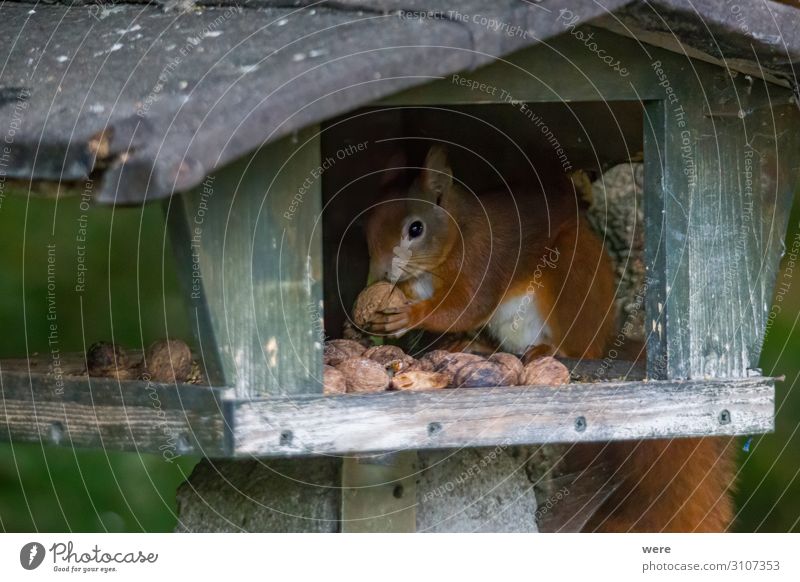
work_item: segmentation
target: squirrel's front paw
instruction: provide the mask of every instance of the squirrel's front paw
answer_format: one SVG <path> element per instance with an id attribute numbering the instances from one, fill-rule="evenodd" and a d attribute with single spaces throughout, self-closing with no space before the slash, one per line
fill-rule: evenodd
<path id="1" fill-rule="evenodd" d="M 378 335 L 382 334 L 398 336 L 402 335 L 410 329 L 410 321 L 411 303 L 405 305 L 383 309 L 376 312 L 370 321 L 368 327 L 368 332 Z"/>

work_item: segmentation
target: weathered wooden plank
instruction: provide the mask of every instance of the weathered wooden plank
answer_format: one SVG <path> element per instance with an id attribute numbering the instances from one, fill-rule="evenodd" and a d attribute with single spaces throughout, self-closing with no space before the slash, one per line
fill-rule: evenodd
<path id="1" fill-rule="evenodd" d="M 12 442 L 40 442 L 44 444 L 161 454 L 167 460 L 185 454 L 199 454 L 209 456 L 223 456 L 227 454 L 224 411 L 226 390 L 190 385 L 157 384 L 145 381 L 119 381 L 115 379 L 31 374 L 3 371 L 0 375 L 0 440 Z"/>
<path id="2" fill-rule="evenodd" d="M 643 100 L 661 98 L 662 93 L 657 80 L 647 71 L 653 58 L 646 51 L 654 51 L 661 54 L 671 54 L 666 51 L 648 47 L 645 51 L 637 41 L 597 28 L 583 25 L 576 35 L 566 34 L 550 40 L 546 43 L 527 48 L 473 71 L 449 76 L 425 86 L 410 89 L 379 101 L 379 105 L 442 105 L 523 102 L 559 102 Z M 592 35 L 589 40 L 615 61 L 609 66 L 603 61 L 579 39 Z M 555 62 L 559 63 L 558 74 L 553 74 Z M 565 27 L 564 32 L 575 30 Z"/>
<path id="3" fill-rule="evenodd" d="M 232 405 L 230 417 L 234 433 L 233 456 L 277 456 L 364 453 L 406 449 L 493 446 L 499 443 L 518 444 L 600 441 L 623 439 L 660 438 L 764 433 L 773 429 L 774 383 L 772 379 L 759 377 L 734 380 L 703 380 L 679 382 L 611 382 L 599 384 L 571 384 L 558 387 L 515 387 L 447 390 L 418 393 L 393 393 L 239 401 Z"/>
<path id="4" fill-rule="evenodd" d="M 791 92 L 742 75 L 732 77 L 724 70 L 693 62 L 694 71 L 672 59 L 652 67 L 664 86 L 662 100 L 647 105 L 645 127 L 645 219 L 648 284 L 647 294 L 648 372 L 650 378 L 746 377 L 757 367 L 775 285 L 800 158 L 800 113 L 791 102 Z"/>
<path id="5" fill-rule="evenodd" d="M 234 386 L 239 397 L 322 392 L 322 277 L 320 211 L 321 167 L 317 129 L 313 127 L 299 133 L 295 142 L 290 138 L 275 142 L 210 176 L 193 192 L 174 197 L 165 203 L 176 261 L 199 341 L 208 378 L 213 385 Z"/>

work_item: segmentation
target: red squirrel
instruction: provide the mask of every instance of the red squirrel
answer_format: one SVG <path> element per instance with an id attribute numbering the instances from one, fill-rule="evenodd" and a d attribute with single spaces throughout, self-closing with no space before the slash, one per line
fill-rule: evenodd
<path id="1" fill-rule="evenodd" d="M 466 332 L 486 334 L 499 349 L 519 354 L 601 359 L 616 330 L 614 269 L 601 241 L 581 214 L 570 179 L 559 172 L 540 173 L 539 183 L 511 192 L 507 189 L 473 194 L 455 180 L 444 147 L 434 145 L 428 152 L 423 167 L 410 186 L 395 186 L 370 212 L 366 224 L 371 279 L 393 281 L 409 299 L 408 305 L 381 311 L 370 322 L 371 333 L 399 336 L 412 329 L 443 333 Z M 731 502 L 727 492 L 734 471 L 725 440 L 709 438 L 573 445 L 565 461 L 574 471 L 595 463 L 610 463 L 623 482 L 584 526 L 584 531 L 726 531 L 732 519 Z"/>

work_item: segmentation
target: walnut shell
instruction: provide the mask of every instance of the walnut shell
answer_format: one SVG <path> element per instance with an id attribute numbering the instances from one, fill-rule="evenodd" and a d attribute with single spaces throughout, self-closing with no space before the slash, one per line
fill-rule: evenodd
<path id="1" fill-rule="evenodd" d="M 157 340 L 146 349 L 143 365 L 143 375 L 146 374 L 153 382 L 166 383 L 185 382 L 188 378 L 192 371 L 192 356 L 191 351 L 187 344 L 180 340 Z"/>
<path id="2" fill-rule="evenodd" d="M 346 389 L 348 393 L 364 393 L 385 391 L 389 386 L 390 379 L 383 366 L 377 362 L 363 357 L 359 357 L 346 360 L 337 365 L 336 369 L 344 374 L 346 382 Z"/>
<path id="3" fill-rule="evenodd" d="M 462 367 L 468 364 L 477 364 L 486 362 L 486 359 L 478 355 L 458 352 L 460 353 L 449 353 L 447 357 L 441 359 L 438 365 L 435 366 L 435 371 L 449 374 L 454 377 Z"/>
<path id="4" fill-rule="evenodd" d="M 432 370 L 434 369 L 446 359 L 450 357 L 453 352 L 438 349 L 428 352 L 419 358 L 418 362 L 422 365 L 430 365 Z"/>
<path id="5" fill-rule="evenodd" d="M 129 367 L 128 357 L 123 348 L 110 342 L 96 342 L 90 346 L 86 356 L 87 362 L 87 371 L 89 376 L 98 377 L 116 377 L 120 379 L 126 379 L 132 377 Z"/>
<path id="6" fill-rule="evenodd" d="M 353 310 L 353 320 L 358 328 L 364 328 L 372 319 L 377 311 L 383 309 L 393 307 L 399 307 L 407 303 L 407 299 L 403 292 L 393 284 L 385 281 L 379 281 L 361 291 L 356 300 Z"/>
<path id="7" fill-rule="evenodd" d="M 328 365 L 323 365 L 323 395 L 342 394 L 346 393 L 346 379 L 344 375 L 340 370 Z"/>
<path id="8" fill-rule="evenodd" d="M 525 366 L 519 380 L 521 385 L 560 385 L 570 383 L 570 373 L 568 368 L 563 364 L 554 358 L 549 356 L 537 359 L 530 362 Z"/>
<path id="9" fill-rule="evenodd" d="M 458 371 L 453 379 L 452 386 L 457 387 L 478 387 L 507 386 L 509 373 L 503 365 L 483 360 L 485 361 L 468 363 L 460 367 Z"/>
<path id="10" fill-rule="evenodd" d="M 367 348 L 357 341 L 345 339 L 333 339 L 325 342 L 323 353 L 323 363 L 328 365 L 335 366 L 347 359 L 361 356 Z"/>
<path id="11" fill-rule="evenodd" d="M 507 385 L 515 385 L 519 383 L 519 379 L 524 367 L 522 363 L 518 357 L 510 353 L 498 352 L 490 356 L 488 360 L 504 367 L 507 372 Z"/>
<path id="12" fill-rule="evenodd" d="M 451 383 L 452 377 L 444 373 L 420 371 L 407 371 L 395 375 L 392 379 L 391 387 L 396 390 L 414 391 L 439 389 L 448 387 Z"/>
<path id="13" fill-rule="evenodd" d="M 428 360 L 422 359 L 412 359 L 413 361 L 405 368 L 404 372 L 415 371 L 434 372 L 434 366 L 432 362 Z"/>
<path id="14" fill-rule="evenodd" d="M 362 355 L 383 365 L 385 369 L 390 370 L 394 373 L 402 372 L 408 368 L 415 360 L 406 354 L 400 347 L 392 345 L 379 345 L 368 349 Z"/>

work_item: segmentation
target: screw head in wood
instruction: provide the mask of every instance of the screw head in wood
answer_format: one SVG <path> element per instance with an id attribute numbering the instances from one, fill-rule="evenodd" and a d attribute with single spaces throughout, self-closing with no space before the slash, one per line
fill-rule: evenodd
<path id="1" fill-rule="evenodd" d="M 586 430 L 587 424 L 586 420 L 584 416 L 580 416 L 575 419 L 575 430 L 578 432 L 583 432 Z"/>
<path id="2" fill-rule="evenodd" d="M 720 413 L 718 418 L 721 425 L 731 424 L 731 414 L 727 409 L 723 409 Z"/>

